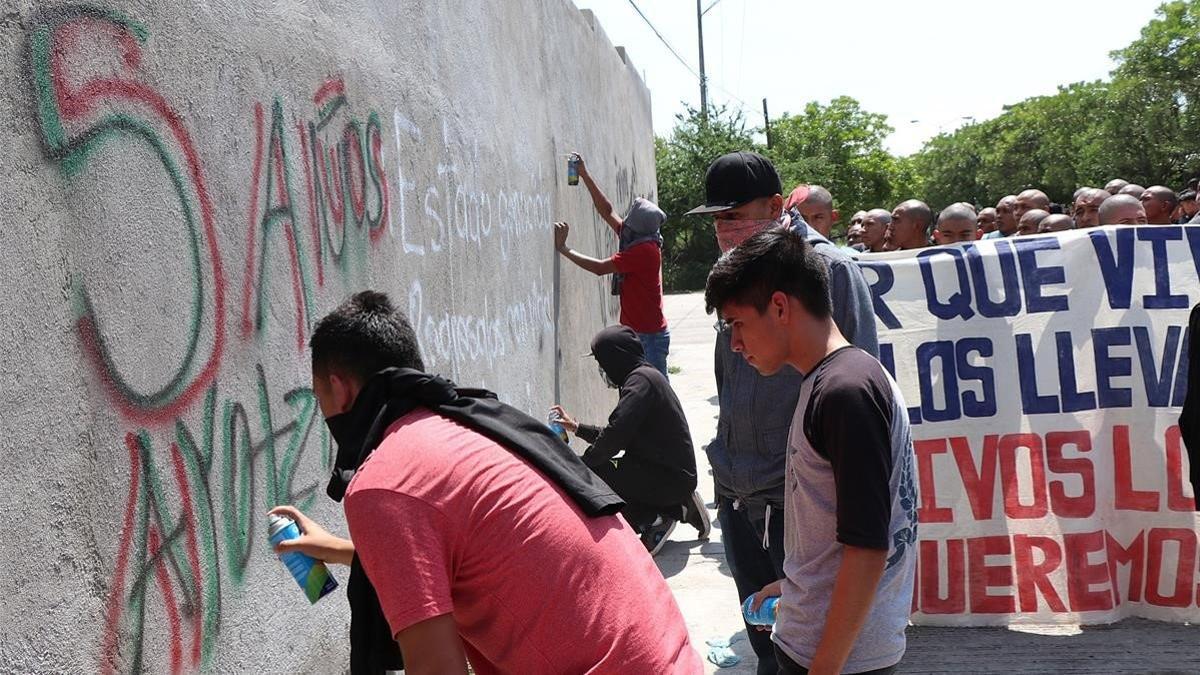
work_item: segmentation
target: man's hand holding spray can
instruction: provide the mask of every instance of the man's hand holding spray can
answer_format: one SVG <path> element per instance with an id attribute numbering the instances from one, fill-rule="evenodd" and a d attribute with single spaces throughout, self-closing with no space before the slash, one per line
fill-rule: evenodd
<path id="1" fill-rule="evenodd" d="M 549 411 L 548 425 L 555 434 L 565 443 L 569 443 L 569 437 L 568 432 L 575 432 L 578 428 L 578 423 L 572 418 L 566 412 L 560 405 L 553 405 Z"/>
<path id="2" fill-rule="evenodd" d="M 347 541 L 329 535 L 314 522 L 292 507 L 283 506 L 274 508 L 268 515 L 268 533 L 270 542 L 287 568 L 304 592 L 310 603 L 314 603 L 337 588 L 338 584 L 323 561 L 299 550 L 306 545 L 310 549 L 323 551 L 321 557 L 327 560 L 349 563 L 353 555 L 352 545 Z M 301 545 L 302 537 L 307 538 L 307 544 Z M 304 526 L 303 531 L 297 523 L 298 519 Z"/>

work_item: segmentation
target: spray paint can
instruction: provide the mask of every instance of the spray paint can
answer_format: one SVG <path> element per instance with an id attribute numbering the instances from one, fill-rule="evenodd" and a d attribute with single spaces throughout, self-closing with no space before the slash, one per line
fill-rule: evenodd
<path id="1" fill-rule="evenodd" d="M 298 551 L 292 551 L 279 556 L 289 571 L 305 593 L 310 603 L 314 603 L 337 588 L 338 584 L 329 571 L 325 563 Z M 295 522 L 287 517 L 271 514 L 268 518 L 268 530 L 270 543 L 274 546 L 283 541 L 299 538 L 302 534 Z"/>
<path id="2" fill-rule="evenodd" d="M 578 174 L 579 156 L 573 153 L 568 155 L 567 156 L 567 175 L 568 185 L 573 186 L 577 186 L 579 182 L 579 172 Z"/>
<path id="3" fill-rule="evenodd" d="M 754 599 L 754 595 L 750 595 L 745 601 L 742 608 L 743 616 L 747 624 L 769 626 L 774 624 L 777 617 L 777 608 L 780 597 L 767 597 L 757 611 L 751 611 L 751 605 Z"/>
<path id="4" fill-rule="evenodd" d="M 548 427 L 565 443 L 569 443 L 569 437 L 565 428 L 561 423 L 561 419 L 557 412 L 553 410 L 550 411 L 548 421 Z"/>

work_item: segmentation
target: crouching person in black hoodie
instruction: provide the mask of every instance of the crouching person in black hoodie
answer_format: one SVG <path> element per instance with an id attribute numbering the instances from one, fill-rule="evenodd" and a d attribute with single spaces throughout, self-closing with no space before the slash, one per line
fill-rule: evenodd
<path id="1" fill-rule="evenodd" d="M 624 513 L 628 521 L 640 534 L 644 545 L 654 555 L 660 550 L 679 520 L 683 520 L 697 529 L 702 539 L 709 535 L 710 520 L 702 499 L 696 491 L 697 479 L 695 456 L 689 429 L 680 403 L 665 376 L 646 360 L 642 345 L 634 331 L 626 326 L 610 326 L 600 331 L 592 340 L 592 352 L 610 385 L 619 389 L 619 400 L 604 428 L 577 423 L 561 406 L 554 406 L 564 428 L 590 444 L 582 460 L 627 503 Z"/>

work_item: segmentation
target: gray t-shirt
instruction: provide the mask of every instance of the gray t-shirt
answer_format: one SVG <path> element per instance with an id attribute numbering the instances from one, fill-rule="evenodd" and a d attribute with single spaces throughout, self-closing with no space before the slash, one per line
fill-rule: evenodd
<path id="1" fill-rule="evenodd" d="M 844 673 L 856 673 L 888 667 L 899 662 L 905 650 L 905 635 L 914 585 L 917 531 L 917 487 L 914 477 L 913 447 L 905 404 L 897 385 L 876 359 L 856 347 L 846 347 L 827 355 L 804 381 L 789 435 L 785 488 L 785 577 L 773 639 L 789 657 L 806 668 L 810 666 L 823 632 L 835 581 L 845 545 L 888 551 L 887 564 L 865 623 L 845 665 Z"/>

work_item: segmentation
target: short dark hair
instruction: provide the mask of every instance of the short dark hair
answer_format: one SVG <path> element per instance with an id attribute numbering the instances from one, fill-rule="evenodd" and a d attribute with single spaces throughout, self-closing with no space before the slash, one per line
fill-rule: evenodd
<path id="1" fill-rule="evenodd" d="M 829 318 L 832 313 L 829 289 L 827 264 L 799 234 L 787 227 L 776 227 L 757 233 L 721 257 L 710 271 L 705 288 L 706 311 L 710 313 L 730 302 L 753 306 L 759 313 L 765 310 L 773 293 L 777 291 L 798 299 L 809 313 L 819 318 Z"/>
<path id="2" fill-rule="evenodd" d="M 309 341 L 314 371 L 324 373 L 335 371 L 354 376 L 363 381 L 389 366 L 425 370 L 415 331 L 406 316 L 395 308 L 386 294 L 378 291 L 366 290 L 355 294 L 318 322 Z"/>

